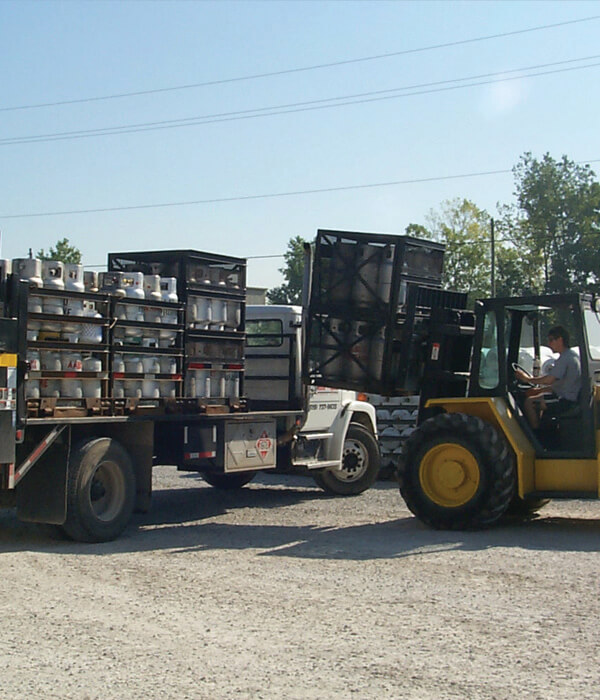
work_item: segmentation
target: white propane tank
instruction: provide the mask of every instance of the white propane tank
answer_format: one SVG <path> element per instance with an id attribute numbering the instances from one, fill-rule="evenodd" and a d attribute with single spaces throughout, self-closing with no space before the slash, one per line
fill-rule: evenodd
<path id="1" fill-rule="evenodd" d="M 160 286 L 160 275 L 144 275 L 144 287 L 145 299 L 150 302 L 158 302 L 162 301 L 162 298 Z M 144 311 L 144 318 L 147 323 L 160 323 L 161 321 L 162 310 L 160 308 L 149 306 L 145 306 Z"/>
<path id="2" fill-rule="evenodd" d="M 175 357 L 167 356 L 161 356 L 159 360 L 160 366 L 160 374 L 177 374 L 177 360 Z"/>
<path id="3" fill-rule="evenodd" d="M 124 383 L 124 391 L 125 397 L 132 398 L 142 398 L 142 381 L 136 380 L 125 380 Z"/>
<path id="4" fill-rule="evenodd" d="M 389 303 L 393 273 L 394 259 L 394 249 L 391 245 L 386 245 L 381 254 L 380 266 L 379 267 L 378 292 L 379 297 L 385 304 Z"/>
<path id="5" fill-rule="evenodd" d="M 194 297 L 196 313 L 195 311 L 195 323 L 194 328 L 202 330 L 209 330 L 212 319 L 213 308 L 212 305 L 212 300 L 208 297 Z"/>
<path id="6" fill-rule="evenodd" d="M 140 272 L 134 272 L 125 274 L 124 281 L 125 289 L 127 298 L 143 301 L 145 297 L 143 284 L 144 280 L 144 275 Z M 143 322 L 145 319 L 143 305 L 131 304 L 123 305 L 123 315 L 128 321 Z M 125 327 L 125 336 L 132 337 L 141 337 L 142 332 L 140 328 L 132 327 Z"/>
<path id="7" fill-rule="evenodd" d="M 98 292 L 98 272 L 94 271 L 84 271 L 84 287 L 86 291 L 94 293 Z"/>
<path id="8" fill-rule="evenodd" d="M 42 276 L 44 288 L 59 290 L 64 290 L 65 286 L 64 277 L 64 264 L 59 261 L 46 260 L 42 262 Z"/>
<path id="9" fill-rule="evenodd" d="M 97 344 L 102 343 L 103 337 L 103 329 L 101 325 L 84 324 L 81 326 L 80 337 L 80 343 L 86 343 Z M 89 318 L 102 318 L 101 314 L 96 311 L 95 302 L 88 300 L 84 300 L 83 316 Z"/>
<path id="10" fill-rule="evenodd" d="M 113 357 L 113 363 L 112 368 L 113 372 L 118 373 L 125 373 L 125 363 L 123 357 L 123 355 L 119 353 L 115 353 Z"/>
<path id="11" fill-rule="evenodd" d="M 210 370 L 210 396 L 216 398 L 221 398 L 225 396 L 225 372 L 218 370 Z"/>
<path id="12" fill-rule="evenodd" d="M 207 369 L 199 369 L 195 370 L 195 391 L 194 395 L 198 398 L 206 398 L 211 396 L 211 371 Z"/>
<path id="13" fill-rule="evenodd" d="M 352 295 L 353 280 L 350 271 L 354 265 L 354 259 L 357 247 L 355 244 L 343 243 L 338 241 L 332 247 L 332 255 L 330 267 L 330 276 L 329 280 L 330 298 L 331 302 L 335 304 L 347 304 Z"/>
<path id="14" fill-rule="evenodd" d="M 146 374 L 160 374 L 160 365 L 159 358 L 155 356 L 145 355 L 142 358 L 142 362 L 143 372 Z"/>
<path id="15" fill-rule="evenodd" d="M 36 371 L 36 372 L 41 370 L 41 363 L 40 354 L 38 350 L 28 349 L 26 357 L 28 362 L 30 371 Z"/>
<path id="16" fill-rule="evenodd" d="M 82 384 L 81 380 L 75 377 L 66 377 L 61 380 L 61 396 L 68 398 L 82 398 L 83 394 L 82 389 Z M 64 351 L 61 355 L 62 371 L 72 373 L 78 373 L 82 371 L 82 358 L 80 353 L 69 351 Z"/>
<path id="17" fill-rule="evenodd" d="M 60 352 L 55 351 L 41 351 L 41 367 L 42 371 L 61 371 L 62 367 Z M 42 397 L 55 398 L 60 398 L 60 380 L 47 378 L 40 381 L 40 393 Z"/>
<path id="18" fill-rule="evenodd" d="M 371 337 L 369 355 L 369 370 L 371 374 L 375 379 L 380 380 L 382 371 L 385 342 L 385 331 L 383 330 L 378 331 Z"/>
<path id="19" fill-rule="evenodd" d="M 356 263 L 357 272 L 353 279 L 352 298 L 353 303 L 362 307 L 366 307 L 373 306 L 376 300 L 375 293 L 377 289 L 378 259 L 377 251 L 367 246 L 360 245 L 356 247 L 357 258 Z"/>
<path id="20" fill-rule="evenodd" d="M 209 285 L 211 282 L 208 269 L 205 265 L 197 264 L 193 265 L 190 271 L 190 281 L 198 285 Z"/>
<path id="21" fill-rule="evenodd" d="M 161 397 L 168 398 L 176 398 L 177 395 L 176 390 L 176 382 L 167 381 L 161 383 L 160 389 L 160 393 Z"/>
<path id="22" fill-rule="evenodd" d="M 101 380 L 98 378 L 87 378 L 82 381 L 83 392 L 83 396 L 87 398 L 101 398 L 102 393 L 101 384 Z M 102 371 L 102 362 L 100 359 L 90 355 L 83 358 L 82 363 L 83 372 L 95 372 L 97 373 Z"/>
<path id="23" fill-rule="evenodd" d="M 353 322 L 353 329 L 351 338 L 351 344 L 349 352 L 351 356 L 348 370 L 349 370 L 348 376 L 354 381 L 362 382 L 369 367 L 369 338 L 365 335 L 365 331 L 363 322 Z"/>
<path id="24" fill-rule="evenodd" d="M 225 373 L 225 395 L 229 398 L 239 398 L 240 392 L 240 379 L 239 372 L 233 371 L 229 371 Z"/>
<path id="25" fill-rule="evenodd" d="M 211 303 L 212 307 L 212 317 L 210 325 L 210 329 L 214 331 L 224 331 L 226 327 L 228 316 L 228 301 L 225 299 L 213 298 Z M 227 289 L 227 283 L 222 269 L 218 268 L 211 269 L 213 283 L 223 291 Z"/>
<path id="26" fill-rule="evenodd" d="M 178 303 L 177 286 L 177 279 L 173 277 L 163 277 L 160 282 L 162 302 L 174 304 Z M 162 316 L 161 323 L 173 325 L 177 324 L 178 318 L 176 309 L 162 309 Z M 160 330 L 159 338 L 165 343 L 160 342 L 162 347 L 167 347 L 174 342 L 176 336 L 171 329 Z"/>
<path id="27" fill-rule="evenodd" d="M 104 272 L 100 273 L 100 290 L 101 292 L 113 295 L 117 297 L 126 297 L 126 292 L 124 287 L 123 278 L 125 273 L 117 271 L 111 271 L 109 272 Z"/>
<path id="28" fill-rule="evenodd" d="M 221 331 L 225 330 L 228 314 L 228 303 L 225 299 L 212 298 L 211 303 L 212 308 L 211 315 L 210 330 L 217 331 Z"/>
<path id="29" fill-rule="evenodd" d="M 160 373 L 160 365 L 158 357 L 154 356 L 146 355 L 142 357 L 143 371 L 145 375 L 144 379 L 142 382 L 142 396 L 145 398 L 151 398 L 155 399 L 160 398 L 159 384 L 155 377 L 155 375 Z"/>
<path id="30" fill-rule="evenodd" d="M 59 261 L 46 260 L 42 262 L 42 270 L 43 288 L 60 291 L 64 290 L 64 264 Z M 58 297 L 43 297 L 42 303 L 43 313 L 59 316 L 64 315 L 64 302 L 62 298 Z M 41 325 L 42 330 L 54 332 L 59 332 L 63 329 L 62 324 L 47 321 L 43 321 Z"/>
<path id="31" fill-rule="evenodd" d="M 35 258 L 17 258 L 12 260 L 12 273 L 18 275 L 20 280 L 24 280 L 29 282 L 30 286 L 41 287 L 43 286 L 42 274 L 42 261 Z"/>
<path id="32" fill-rule="evenodd" d="M 236 301 L 229 301 L 227 305 L 227 315 L 226 324 L 227 330 L 231 330 L 235 331 L 240 327 L 241 323 L 241 303 Z"/>
<path id="33" fill-rule="evenodd" d="M 327 376 L 338 378 L 343 377 L 346 367 L 346 362 L 343 354 L 341 342 L 347 335 L 349 331 L 349 326 L 347 322 L 334 319 L 329 319 L 329 323 L 325 337 L 325 345 L 320 348 L 320 356 L 319 361 L 323 369 L 323 373 Z"/>
<path id="34" fill-rule="evenodd" d="M 78 292 L 85 292 L 83 265 L 72 263 L 67 263 L 64 267 L 64 288 L 69 291 Z"/>
<path id="35" fill-rule="evenodd" d="M 113 357 L 112 369 L 113 375 L 117 374 L 121 374 L 125 372 L 125 365 L 123 355 L 119 353 L 115 353 Z M 121 398 L 125 397 L 123 379 L 113 379 L 113 398 Z"/>
<path id="36" fill-rule="evenodd" d="M 184 388 L 184 395 L 187 397 L 196 397 L 196 383 L 195 372 L 192 370 L 188 370 L 185 377 Z"/>
<path id="37" fill-rule="evenodd" d="M 41 275 L 42 265 L 42 261 L 34 258 L 18 258 L 12 260 L 11 266 L 13 274 L 18 275 L 19 279 L 28 281 L 30 286 L 40 288 L 44 285 Z M 43 309 L 42 298 L 30 292 L 28 299 L 28 313 L 42 313 Z M 28 319 L 27 339 L 33 341 L 37 341 L 41 322 Z"/>
<path id="38" fill-rule="evenodd" d="M 40 398 L 40 383 L 39 379 L 27 379 L 25 386 L 25 398 L 30 399 L 36 399 Z M 41 368 L 40 354 L 38 350 L 29 349 L 26 356 L 29 367 L 29 371 L 34 372 L 39 372 Z"/>
<path id="39" fill-rule="evenodd" d="M 69 263 L 65 265 L 65 290 L 72 292 L 83 293 L 85 289 L 83 278 L 83 266 L 79 264 Z M 65 301 L 65 314 L 69 316 L 83 316 L 83 298 L 78 299 L 68 298 Z M 62 329 L 62 333 L 75 334 L 79 334 L 81 328 L 81 324 L 72 324 L 64 323 Z M 76 340 L 70 342 L 77 342 Z"/>
<path id="40" fill-rule="evenodd" d="M 140 374 L 143 373 L 143 364 L 141 358 L 138 356 L 127 354 L 124 357 L 125 371 L 128 373 L 136 373 Z"/>

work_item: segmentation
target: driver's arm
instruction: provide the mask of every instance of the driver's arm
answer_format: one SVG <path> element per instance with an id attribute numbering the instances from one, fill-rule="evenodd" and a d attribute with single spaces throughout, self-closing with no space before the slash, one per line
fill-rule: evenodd
<path id="1" fill-rule="evenodd" d="M 520 370 L 515 370 L 515 375 L 518 380 L 531 385 L 550 386 L 556 381 L 555 377 L 551 375 L 546 375 L 535 377 L 528 376 L 527 374 Z"/>

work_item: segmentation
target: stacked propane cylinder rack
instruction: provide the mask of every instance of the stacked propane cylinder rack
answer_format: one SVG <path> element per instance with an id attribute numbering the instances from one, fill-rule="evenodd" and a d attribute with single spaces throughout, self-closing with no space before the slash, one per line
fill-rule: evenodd
<path id="1" fill-rule="evenodd" d="M 242 259 L 189 250 L 113 253 L 108 256 L 108 269 L 115 274 L 131 275 L 137 272 L 146 276 L 159 275 L 162 280 L 171 279 L 176 281 L 173 290 L 182 306 L 184 317 L 180 348 L 183 358 L 182 375 L 183 379 L 182 396 L 201 402 L 203 406 L 239 408 L 243 390 L 246 281 L 246 261 Z"/>
<path id="2" fill-rule="evenodd" d="M 436 290 L 440 289 L 444 246 L 438 243 L 404 236 L 319 230 L 315 246 L 315 272 L 312 281 L 308 318 L 311 353 L 306 372 L 313 383 L 383 395 L 412 394 L 417 392 L 418 378 L 417 355 L 420 343 L 413 332 L 414 307 L 411 303 L 416 288 Z M 413 310 L 407 317 L 406 310 L 409 306 Z"/>
<path id="3" fill-rule="evenodd" d="M 381 462 L 380 477 L 390 476 L 394 473 L 396 465 L 402 453 L 404 443 L 416 428 L 419 410 L 419 395 L 388 397 L 377 395 L 369 395 L 369 401 L 375 406 L 377 423 L 378 437 L 381 455 Z"/>
<path id="4" fill-rule="evenodd" d="M 27 361 L 24 388 L 28 417 L 53 415 L 80 416 L 93 414 L 118 415 L 143 409 L 201 411 L 211 405 L 223 410 L 240 409 L 244 356 L 245 260 L 192 251 L 161 251 L 154 253 L 109 254 L 108 272 L 83 271 L 82 265 L 27 258 L 0 261 L 2 315 L 26 318 L 24 355 Z"/>
<path id="5" fill-rule="evenodd" d="M 27 372 L 25 376 L 24 396 L 27 401 L 29 414 L 39 414 L 41 402 L 49 408 L 75 404 L 84 405 L 83 399 L 98 399 L 109 394 L 109 359 L 108 330 L 110 323 L 109 297 L 97 293 L 96 285 L 97 275 L 86 273 L 85 281 L 82 265 L 30 258 L 21 258 L 4 262 L 4 270 L 9 273 L 13 291 L 6 296 L 14 302 L 13 315 L 17 315 L 18 281 L 27 282 L 26 331 L 26 348 Z"/>

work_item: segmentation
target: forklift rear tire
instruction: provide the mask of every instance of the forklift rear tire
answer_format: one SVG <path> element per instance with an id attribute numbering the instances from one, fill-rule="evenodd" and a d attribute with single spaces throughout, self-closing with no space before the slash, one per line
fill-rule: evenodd
<path id="1" fill-rule="evenodd" d="M 108 437 L 88 439 L 74 447 L 69 461 L 67 485 L 67 517 L 61 529 L 73 540 L 84 542 L 100 542 L 113 540 L 120 535 L 130 521 L 134 507 L 136 490 L 134 474 L 130 457 L 121 444 Z"/>
<path id="2" fill-rule="evenodd" d="M 201 474 L 203 478 L 208 484 L 218 489 L 225 490 L 233 490 L 240 489 L 254 479 L 256 475 L 256 471 L 248 471 L 250 472 L 228 473 L 223 474 L 207 472 Z"/>
<path id="3" fill-rule="evenodd" d="M 380 466 L 380 457 L 378 445 L 372 432 L 359 423 L 350 423 L 344 443 L 342 461 L 342 466 L 341 470 L 327 469 L 313 475 L 315 483 L 326 492 L 332 495 L 340 495 L 344 496 L 357 495 L 370 488 L 377 478 Z"/>
<path id="4" fill-rule="evenodd" d="M 476 529 L 489 526 L 497 522 L 507 510 L 514 496 L 516 484 L 516 474 L 514 457 L 505 439 L 494 427 L 477 417 L 459 413 L 443 413 L 425 421 L 407 440 L 404 450 L 404 457 L 399 466 L 398 475 L 401 494 L 412 513 L 426 524 L 437 529 Z"/>

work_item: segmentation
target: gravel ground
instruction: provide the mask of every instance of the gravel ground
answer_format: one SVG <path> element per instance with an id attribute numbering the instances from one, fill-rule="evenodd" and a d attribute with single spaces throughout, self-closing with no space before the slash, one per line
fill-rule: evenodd
<path id="1" fill-rule="evenodd" d="M 328 498 L 306 478 L 262 476 L 241 491 L 221 494 L 197 478 L 164 466 L 156 469 L 154 506 L 149 514 L 139 516 L 118 542 L 87 546 L 62 540 L 52 528 L 19 523 L 12 511 L 0 511 L 1 618 L 0 649 L 0 690 L 5 698 L 278 698 L 385 698 L 582 699 L 599 697 L 598 647 L 600 542 L 599 505 L 594 502 L 558 502 L 548 505 L 537 520 L 525 523 L 512 522 L 485 532 L 448 533 L 428 530 L 409 514 L 392 482 L 382 482 L 362 496 L 348 499 Z"/>

